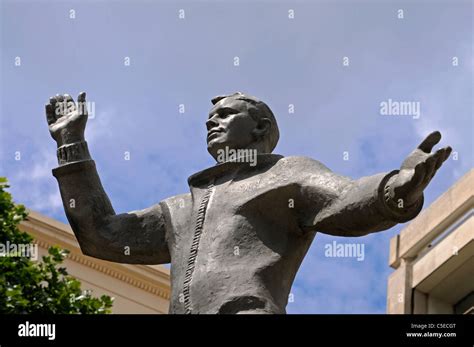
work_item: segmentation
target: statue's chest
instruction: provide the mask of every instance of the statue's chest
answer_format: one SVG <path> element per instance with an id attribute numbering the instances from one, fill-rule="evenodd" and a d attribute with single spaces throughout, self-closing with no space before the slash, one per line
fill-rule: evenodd
<path id="1" fill-rule="evenodd" d="M 293 215 L 294 202 L 299 194 L 298 186 L 289 180 L 269 173 L 249 177 L 241 176 L 213 181 L 192 191 L 192 211 L 189 222 L 190 238 L 189 242 L 201 250 L 205 248 L 206 252 L 213 253 L 227 252 L 244 241 L 258 243 L 260 238 L 273 237 L 278 238 L 279 230 L 288 230 L 287 225 Z"/>
<path id="2" fill-rule="evenodd" d="M 242 273 L 243 263 L 247 269 L 245 273 L 253 273 L 252 266 L 258 263 L 258 268 L 269 267 L 278 262 L 280 258 L 289 248 L 289 235 L 296 226 L 292 214 L 291 199 L 297 196 L 299 189 L 287 176 L 270 171 L 251 175 L 239 174 L 218 177 L 191 187 L 190 206 L 187 222 L 177 228 L 173 248 L 173 273 L 175 277 L 175 288 L 183 294 L 183 309 L 191 307 L 192 288 L 199 287 L 212 280 L 208 274 L 216 274 L 213 284 L 217 289 L 220 285 L 225 286 L 231 275 Z"/>

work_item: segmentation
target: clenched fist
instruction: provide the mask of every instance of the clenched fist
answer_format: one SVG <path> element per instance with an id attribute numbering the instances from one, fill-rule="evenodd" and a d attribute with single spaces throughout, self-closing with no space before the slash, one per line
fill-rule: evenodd
<path id="1" fill-rule="evenodd" d="M 59 147 L 77 142 L 84 141 L 84 133 L 87 120 L 88 117 L 86 105 L 86 92 L 81 92 L 78 97 L 78 101 L 76 104 L 71 96 L 67 94 L 54 96 L 50 98 L 50 102 L 46 106 L 46 115 L 50 133 L 53 138 L 57 143 L 58 148 Z"/>

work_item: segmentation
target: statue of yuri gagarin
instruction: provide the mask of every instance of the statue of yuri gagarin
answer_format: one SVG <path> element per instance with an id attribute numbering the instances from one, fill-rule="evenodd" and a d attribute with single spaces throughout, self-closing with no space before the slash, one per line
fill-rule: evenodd
<path id="1" fill-rule="evenodd" d="M 430 153 L 441 137 L 440 132 L 433 132 L 402 162 L 400 169 L 354 180 L 334 173 L 317 160 L 299 156 L 285 157 L 272 153 L 280 137 L 277 122 L 270 108 L 260 99 L 241 93 L 215 97 L 207 121 L 207 150 L 219 163 L 188 177 L 190 192 L 168 198 L 144 210 L 116 214 L 103 188 L 84 136 L 87 119 L 86 94 L 81 93 L 76 104 L 68 94 L 53 96 L 45 107 L 50 132 L 57 144 L 58 167 L 52 170 L 57 179 L 67 217 L 84 254 L 109 261 L 134 264 L 156 264 L 171 263 L 171 296 L 170 313 L 284 313 L 291 287 L 298 269 L 317 232 L 340 236 L 360 236 L 388 229 L 397 224 L 409 221 L 419 213 L 423 204 L 423 191 L 451 152 L 450 146 Z M 75 202 L 74 208 L 68 203 L 72 198 Z"/>

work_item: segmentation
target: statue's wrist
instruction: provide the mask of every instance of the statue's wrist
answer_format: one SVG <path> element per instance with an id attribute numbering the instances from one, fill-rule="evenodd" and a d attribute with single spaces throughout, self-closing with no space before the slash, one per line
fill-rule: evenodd
<path id="1" fill-rule="evenodd" d="M 91 159 L 86 140 L 85 142 L 85 140 L 74 142 L 72 143 L 68 143 L 58 147 L 57 151 L 57 155 L 59 166 L 64 165 L 70 163 L 82 161 Z"/>
<path id="2" fill-rule="evenodd" d="M 85 139 L 83 134 L 72 134 L 68 132 L 64 132 L 58 137 L 56 142 L 57 144 L 57 148 L 75 143 L 81 142 L 85 142 Z"/>

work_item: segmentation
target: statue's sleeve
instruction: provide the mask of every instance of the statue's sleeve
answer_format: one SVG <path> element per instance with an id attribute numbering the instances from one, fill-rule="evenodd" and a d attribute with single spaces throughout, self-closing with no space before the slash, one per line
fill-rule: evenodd
<path id="1" fill-rule="evenodd" d="M 143 210 L 120 214 L 116 214 L 103 188 L 93 160 L 84 160 L 67 164 L 53 169 L 53 174 L 58 182 L 63 203 L 67 218 L 77 238 L 83 253 L 93 257 L 116 262 L 136 264 L 161 264 L 170 262 L 170 256 L 167 243 L 166 221 L 160 203 Z"/>
<path id="2" fill-rule="evenodd" d="M 416 217 L 423 207 L 423 197 L 410 207 L 404 207 L 402 203 L 397 204 L 387 199 L 387 184 L 392 176 L 397 174 L 398 170 L 366 177 L 355 180 L 336 174 L 319 162 L 311 160 L 311 162 L 307 162 L 300 168 L 301 188 L 303 203 L 302 229 L 340 236 L 360 236 L 388 229 L 399 223 L 404 223 Z"/>

